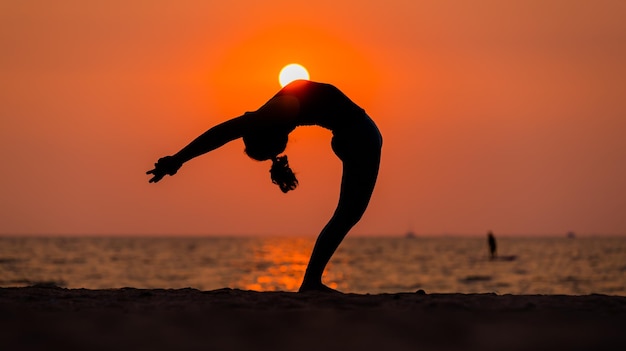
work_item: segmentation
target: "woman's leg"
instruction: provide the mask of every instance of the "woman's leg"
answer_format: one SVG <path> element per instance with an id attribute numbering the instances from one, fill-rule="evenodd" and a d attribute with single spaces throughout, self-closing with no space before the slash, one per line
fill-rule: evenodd
<path id="1" fill-rule="evenodd" d="M 367 207 L 375 185 L 379 168 L 380 154 L 373 153 L 368 160 L 344 161 L 339 202 L 335 212 L 317 239 L 299 292 L 314 290 L 323 291 L 333 290 L 322 284 L 322 274 L 327 264 L 341 242 L 349 231 L 361 218 Z"/>

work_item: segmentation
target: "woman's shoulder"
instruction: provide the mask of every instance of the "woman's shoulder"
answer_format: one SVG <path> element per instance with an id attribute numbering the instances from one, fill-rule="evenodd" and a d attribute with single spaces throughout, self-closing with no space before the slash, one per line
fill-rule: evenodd
<path id="1" fill-rule="evenodd" d="M 318 94 L 326 92 L 331 92 L 340 91 L 334 85 L 327 83 L 318 82 L 307 80 L 295 80 L 284 87 L 280 90 L 279 94 L 300 95 L 305 95 Z"/>
<path id="2" fill-rule="evenodd" d="M 291 96 L 297 99 L 299 102 L 301 110 L 309 111 L 332 110 L 345 107 L 354 103 L 348 97 L 332 84 L 327 83 L 323 83 L 305 80 L 296 80 L 285 86 L 276 96 Z"/>

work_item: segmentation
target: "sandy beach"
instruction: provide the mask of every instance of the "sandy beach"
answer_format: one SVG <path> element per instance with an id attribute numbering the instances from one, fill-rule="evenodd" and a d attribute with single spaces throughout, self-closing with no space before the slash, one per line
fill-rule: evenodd
<path id="1" fill-rule="evenodd" d="M 336 295 L 284 292 L 262 292 L 227 289 L 204 291 L 193 289 L 138 289 L 130 288 L 103 290 L 69 289 L 54 287 L 0 288 L 0 337 L 5 350 L 111 350 L 439 350 L 617 350 L 626 345 L 626 297 L 598 295 L 575 296 L 553 295 L 440 294 L 404 293 L 368 295 L 354 294 Z"/>

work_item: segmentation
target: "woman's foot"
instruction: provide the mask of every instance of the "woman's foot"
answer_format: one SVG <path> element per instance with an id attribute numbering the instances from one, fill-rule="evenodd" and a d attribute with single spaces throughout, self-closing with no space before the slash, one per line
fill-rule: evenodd
<path id="1" fill-rule="evenodd" d="M 305 284 L 303 283 L 298 292 L 301 293 L 312 292 L 316 292 L 334 294 L 343 294 L 343 293 L 337 290 L 331 288 L 321 283 L 317 284 Z"/>

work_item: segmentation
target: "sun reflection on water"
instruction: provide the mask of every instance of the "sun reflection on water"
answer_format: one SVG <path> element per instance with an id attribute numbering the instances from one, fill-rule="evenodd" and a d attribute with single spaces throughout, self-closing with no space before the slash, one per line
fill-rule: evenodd
<path id="1" fill-rule="evenodd" d="M 249 273 L 242 278 L 237 285 L 249 290 L 266 291 L 297 291 L 302 281 L 310 255 L 314 243 L 309 239 L 298 238 L 290 239 L 281 238 L 275 239 L 264 240 L 262 245 L 255 249 L 253 256 L 253 266 Z M 337 288 L 337 283 L 331 280 L 326 284 L 334 288 Z M 325 275 L 325 281 L 329 278 Z"/>

